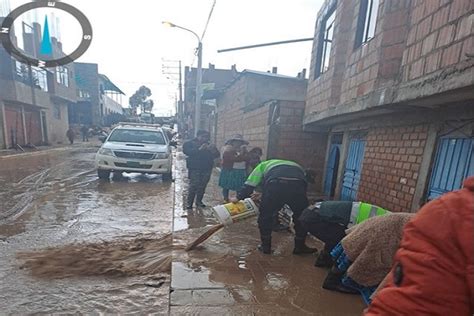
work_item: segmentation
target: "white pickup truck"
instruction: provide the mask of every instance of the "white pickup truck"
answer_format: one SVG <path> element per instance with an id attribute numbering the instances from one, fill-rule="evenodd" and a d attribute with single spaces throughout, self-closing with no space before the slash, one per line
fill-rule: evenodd
<path id="1" fill-rule="evenodd" d="M 176 146 L 176 143 L 170 141 L 167 134 L 159 125 L 135 123 L 121 123 L 118 127 L 114 128 L 108 137 L 101 138 L 104 143 L 99 150 L 96 155 L 95 161 L 99 179 L 108 179 L 111 172 L 127 172 L 153 174 L 163 174 L 163 180 L 172 180 L 172 155 L 171 146 Z"/>

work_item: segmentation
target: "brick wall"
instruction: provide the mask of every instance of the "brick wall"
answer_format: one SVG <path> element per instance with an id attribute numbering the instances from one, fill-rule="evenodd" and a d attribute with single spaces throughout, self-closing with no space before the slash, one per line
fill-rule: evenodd
<path id="1" fill-rule="evenodd" d="M 399 1 L 381 0 L 379 5 L 377 19 L 376 30 L 374 38 L 354 50 L 355 42 L 355 35 L 357 31 L 360 6 L 360 1 L 354 2 L 352 4 L 346 3 L 351 9 L 350 21 L 352 21 L 352 25 L 349 31 L 349 49 L 347 53 L 347 57 L 344 78 L 341 91 L 341 103 L 346 103 L 359 97 L 362 97 L 381 87 L 391 84 L 399 75 L 405 43 L 408 35 L 408 20 L 410 9 L 410 1 Z M 343 40 L 347 41 L 346 37 Z"/>
<path id="2" fill-rule="evenodd" d="M 398 87 L 410 86 L 420 80 L 426 80 L 431 84 L 443 80 L 445 76 L 435 76 L 434 72 L 445 70 L 450 77 L 455 76 L 462 78 L 444 90 L 434 90 L 428 95 L 415 87 L 409 94 L 409 99 L 414 100 L 422 96 L 426 97 L 452 89 L 464 88 L 470 85 L 466 80 L 466 73 L 472 72 L 472 56 L 474 52 L 474 0 L 380 0 L 375 35 L 371 40 L 359 47 L 355 45 L 360 7 L 360 1 L 337 1 L 335 28 L 329 70 L 318 78 L 314 77 L 322 18 L 333 1 L 327 0 L 317 18 L 306 104 L 305 122 L 310 123 L 336 115 L 359 111 L 382 105 L 396 105 Z M 458 71 L 448 71 L 463 62 L 467 65 Z"/>
<path id="3" fill-rule="evenodd" d="M 241 134 L 247 137 L 255 143 L 255 146 L 261 147 L 266 154 L 268 135 L 269 131 L 268 126 L 270 115 L 271 100 L 293 100 L 298 103 L 300 110 L 298 113 L 301 126 L 306 88 L 306 80 L 298 80 L 294 78 L 279 77 L 271 75 L 262 75 L 251 73 L 244 74 L 229 87 L 217 100 L 217 121 L 216 144 L 221 147 L 227 139 L 236 134 Z"/>
<path id="4" fill-rule="evenodd" d="M 412 5 L 412 11 L 409 22 L 410 28 L 405 50 L 403 56 L 403 80 L 406 81 L 419 78 L 445 67 L 451 66 L 467 59 L 466 53 L 474 53 L 474 44 L 473 40 L 474 36 L 473 26 L 474 20 L 474 2 L 469 0 L 433 0 L 425 1 L 415 0 Z"/>
<path id="5" fill-rule="evenodd" d="M 358 194 L 358 200 L 370 202 L 395 212 L 410 211 L 416 188 L 416 183 L 418 178 L 428 134 L 428 124 L 420 124 L 422 125 L 404 126 L 385 128 L 375 128 L 370 130 L 367 139 L 361 179 Z"/>
<path id="6" fill-rule="evenodd" d="M 304 99 L 305 82 L 294 80 L 291 84 L 286 85 L 286 79 L 279 80 L 274 78 L 259 78 L 252 76 L 243 76 L 230 87 L 226 91 L 217 101 L 217 125 L 215 138 L 218 148 L 224 145 L 225 140 L 236 134 L 242 134 L 249 143 L 249 147 L 261 147 L 264 152 L 263 158 L 277 158 L 294 160 L 306 167 L 311 167 L 315 169 L 318 177 L 317 181 L 318 185 L 313 190 L 320 191 L 320 183 L 322 182 L 323 166 L 317 162 L 324 161 L 326 146 L 327 134 L 304 133 L 302 123 L 305 106 L 305 101 L 289 100 L 272 100 L 272 96 L 290 99 Z M 265 99 L 269 100 L 257 106 L 256 102 Z"/>
<path id="7" fill-rule="evenodd" d="M 327 134 L 323 133 L 318 133 L 304 132 L 302 122 L 305 106 L 305 102 L 297 102 L 279 101 L 280 108 L 279 121 L 278 125 L 273 126 L 273 137 L 278 139 L 273 152 L 271 152 L 272 158 L 282 158 L 292 160 L 307 168 L 312 168 L 316 173 L 316 183 L 312 190 L 316 192 L 321 192 L 322 188 L 321 186 L 324 169 L 324 165 L 320 162 L 325 160 L 327 139 Z"/>
<path id="8" fill-rule="evenodd" d="M 334 5 L 335 1 L 327 0 L 323 8 L 318 15 L 315 30 L 315 39 L 313 43 L 312 55 L 307 94 L 307 101 L 308 103 L 307 110 L 311 112 L 326 110 L 334 106 L 340 102 L 340 97 L 341 87 L 343 83 L 343 75 L 346 65 L 346 58 L 351 25 L 351 11 L 349 7 L 338 2 L 335 13 L 334 35 L 339 39 L 333 42 L 331 51 L 328 71 L 316 77 L 317 52 L 320 48 L 321 43 L 317 40 L 321 32 L 323 26 L 323 22 L 328 13 L 327 9 Z"/>

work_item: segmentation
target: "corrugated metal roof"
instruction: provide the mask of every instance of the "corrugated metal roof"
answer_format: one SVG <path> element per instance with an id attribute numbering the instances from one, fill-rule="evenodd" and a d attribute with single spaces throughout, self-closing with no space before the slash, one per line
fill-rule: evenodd
<path id="1" fill-rule="evenodd" d="M 112 82 L 106 75 L 100 74 L 99 73 L 99 77 L 104 83 L 104 90 L 107 91 L 114 91 L 124 95 L 126 94 Z"/>

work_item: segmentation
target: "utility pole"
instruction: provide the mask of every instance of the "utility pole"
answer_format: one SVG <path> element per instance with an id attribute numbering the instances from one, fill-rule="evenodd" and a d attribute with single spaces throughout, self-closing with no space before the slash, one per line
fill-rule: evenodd
<path id="1" fill-rule="evenodd" d="M 176 115 L 178 122 L 178 128 L 181 133 L 184 126 L 184 111 L 183 100 L 182 77 L 182 62 L 175 60 L 164 60 L 163 58 L 162 73 L 165 75 L 169 76 L 169 79 L 176 83 L 176 79 L 178 80 L 179 100 L 177 100 Z"/>
<path id="2" fill-rule="evenodd" d="M 198 131 L 200 127 L 201 118 L 201 98 L 202 90 L 201 86 L 202 82 L 202 39 L 197 33 L 189 29 L 175 24 L 167 21 L 162 21 L 163 25 L 180 29 L 191 33 L 195 36 L 198 41 L 197 55 L 198 57 L 198 65 L 196 73 L 196 88 L 195 107 L 194 130 L 194 134 L 196 137 Z M 209 19 L 212 14 L 213 9 L 216 2 L 214 2 Z"/>
<path id="3" fill-rule="evenodd" d="M 180 59 L 179 64 L 179 83 L 178 85 L 179 89 L 178 118 L 178 132 L 182 132 L 183 127 L 184 123 L 184 110 L 183 103 L 182 74 L 182 64 Z"/>
<path id="4" fill-rule="evenodd" d="M 198 53 L 198 62 L 196 80 L 196 97 L 195 116 L 194 133 L 196 137 L 198 131 L 201 127 L 201 102 L 202 86 L 201 88 L 202 82 L 202 43 L 203 42 L 199 41 L 197 55 Z"/>

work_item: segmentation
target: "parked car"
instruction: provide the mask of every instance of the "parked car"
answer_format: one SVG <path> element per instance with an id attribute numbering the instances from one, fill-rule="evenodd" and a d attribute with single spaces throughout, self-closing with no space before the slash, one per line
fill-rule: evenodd
<path id="1" fill-rule="evenodd" d="M 133 172 L 151 174 L 162 174 L 164 180 L 172 180 L 172 152 L 171 147 L 176 145 L 175 142 L 170 141 L 167 134 L 159 125 L 136 123 L 122 123 L 114 129 L 107 137 L 98 137 L 104 142 L 96 155 L 95 161 L 99 179 L 108 179 L 111 172 Z"/>

